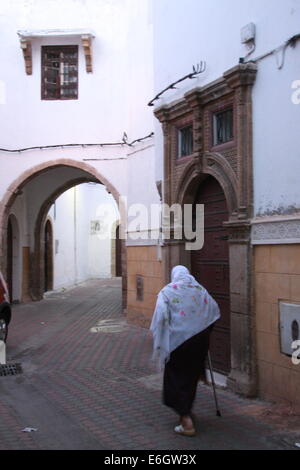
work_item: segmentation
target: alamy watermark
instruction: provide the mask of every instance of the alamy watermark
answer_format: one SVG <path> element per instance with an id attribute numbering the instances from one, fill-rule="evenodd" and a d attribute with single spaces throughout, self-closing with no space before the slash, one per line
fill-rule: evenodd
<path id="1" fill-rule="evenodd" d="M 2 80 L 0 80 L 0 105 L 2 104 L 6 104 L 6 85 L 4 81 Z"/>
<path id="2" fill-rule="evenodd" d="M 299 365 L 300 363 L 300 340 L 296 340 L 292 342 L 291 346 L 294 351 L 293 350 L 292 357 L 292 363 L 295 365 Z"/>
<path id="3" fill-rule="evenodd" d="M 184 240 L 186 250 L 200 250 L 204 244 L 204 204 L 174 204 L 170 206 L 166 204 L 152 204 L 148 206 L 139 203 L 135 203 L 128 206 L 127 202 L 127 198 L 123 196 L 119 198 L 119 211 L 121 220 L 119 238 L 132 241 L 143 240 Z M 101 239 L 114 238 L 115 234 L 112 227 L 115 222 L 115 218 L 116 211 L 114 206 L 110 204 L 100 204 L 97 208 L 96 216 L 99 223 L 97 233 L 97 237 Z"/>
<path id="4" fill-rule="evenodd" d="M 292 83 L 291 88 L 296 91 L 294 91 L 292 92 L 291 99 L 292 103 L 297 105 L 300 104 L 300 79 L 298 80 L 294 80 Z"/>

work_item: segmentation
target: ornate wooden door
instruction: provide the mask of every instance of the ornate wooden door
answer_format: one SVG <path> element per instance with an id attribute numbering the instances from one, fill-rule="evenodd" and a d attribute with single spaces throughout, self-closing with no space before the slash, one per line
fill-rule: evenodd
<path id="1" fill-rule="evenodd" d="M 213 177 L 209 176 L 200 186 L 195 202 L 199 204 L 204 204 L 204 247 L 200 250 L 191 251 L 191 263 L 192 273 L 201 285 L 203 285 L 217 302 L 221 311 L 221 318 L 216 324 L 211 336 L 210 351 L 214 370 L 223 373 L 228 374 L 230 370 L 230 299 L 229 276 L 229 253 L 226 229 L 223 226 L 223 222 L 228 220 L 228 214 L 226 201 L 224 193 L 220 185 Z"/>

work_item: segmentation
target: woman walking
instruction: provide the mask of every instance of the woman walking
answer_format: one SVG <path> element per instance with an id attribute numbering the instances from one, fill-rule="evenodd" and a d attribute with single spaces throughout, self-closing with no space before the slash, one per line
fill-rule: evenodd
<path id="1" fill-rule="evenodd" d="M 186 267 L 178 265 L 172 269 L 171 278 L 171 283 L 164 287 L 159 293 L 155 310 L 150 328 L 153 335 L 153 356 L 164 369 L 163 394 L 163 401 L 165 405 L 174 409 L 180 417 L 180 424 L 173 430 L 180 435 L 194 436 L 196 432 L 191 415 L 192 406 L 195 398 L 198 380 L 205 377 L 205 361 L 209 346 L 209 336 L 214 323 L 220 318 L 220 312 L 217 304 L 204 287 L 200 285 L 190 273 Z"/>

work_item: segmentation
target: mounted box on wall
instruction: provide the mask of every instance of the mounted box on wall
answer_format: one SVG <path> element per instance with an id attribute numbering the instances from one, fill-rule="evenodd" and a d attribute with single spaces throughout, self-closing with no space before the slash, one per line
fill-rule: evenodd
<path id="1" fill-rule="evenodd" d="M 143 276 L 139 275 L 136 275 L 136 299 L 140 301 L 143 301 L 144 299 L 144 280 Z"/>
<path id="2" fill-rule="evenodd" d="M 244 44 L 246 44 L 250 42 L 254 42 L 255 41 L 256 29 L 255 24 L 252 22 L 244 26 L 241 30 L 241 42 Z"/>
<path id="3" fill-rule="evenodd" d="M 292 356 L 294 350 L 292 347 L 292 343 L 300 339 L 300 304 L 291 303 L 283 302 L 279 302 L 280 320 L 280 334 L 281 352 L 287 355 Z"/>

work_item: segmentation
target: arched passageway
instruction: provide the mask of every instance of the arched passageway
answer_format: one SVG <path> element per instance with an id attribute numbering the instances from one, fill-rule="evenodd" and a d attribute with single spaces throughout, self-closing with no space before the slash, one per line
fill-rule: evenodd
<path id="1" fill-rule="evenodd" d="M 19 223 L 20 229 L 20 244 L 21 256 L 18 262 L 18 268 L 20 272 L 20 278 L 18 279 L 12 275 L 12 291 L 19 291 L 19 300 L 25 301 L 42 299 L 45 290 L 49 290 L 53 285 L 53 265 L 51 268 L 51 247 L 52 247 L 50 223 L 47 219 L 49 209 L 60 195 L 69 189 L 79 184 L 90 182 L 105 185 L 106 189 L 114 198 L 118 206 L 119 196 L 115 188 L 91 166 L 81 162 L 63 159 L 44 163 L 28 170 L 10 185 L 2 201 L 0 208 L 0 224 L 4 228 L 0 242 L 0 261 L 2 269 L 7 276 L 12 269 L 12 226 L 9 220 L 12 212 Z M 122 259 L 123 305 L 126 306 L 126 254 L 124 240 L 121 240 Z"/>

